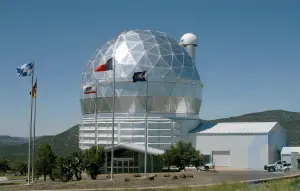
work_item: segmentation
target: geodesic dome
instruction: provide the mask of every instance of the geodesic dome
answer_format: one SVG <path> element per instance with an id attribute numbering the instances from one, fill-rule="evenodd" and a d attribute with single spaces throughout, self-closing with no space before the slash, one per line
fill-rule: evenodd
<path id="1" fill-rule="evenodd" d="M 199 75 L 194 61 L 184 48 L 178 44 L 178 42 L 164 33 L 145 30 L 130 30 L 122 33 L 112 40 L 108 42 L 91 57 L 83 73 L 82 86 L 97 82 L 97 96 L 90 94 L 85 96 L 82 90 L 81 101 L 81 105 L 83 114 L 87 114 L 96 112 L 94 106 L 97 105 L 98 112 L 103 113 L 109 113 L 113 111 L 113 76 L 115 72 L 115 106 L 114 111 L 117 113 L 143 113 L 146 109 L 146 100 L 148 100 L 147 111 L 151 113 L 180 113 L 198 115 L 201 103 L 201 84 Z M 116 71 L 111 70 L 103 72 L 93 72 L 96 67 L 113 57 L 114 59 L 113 68 Z M 133 83 L 132 78 L 134 72 L 140 72 L 146 70 L 147 81 Z M 93 103 L 96 97 L 96 104 Z"/>

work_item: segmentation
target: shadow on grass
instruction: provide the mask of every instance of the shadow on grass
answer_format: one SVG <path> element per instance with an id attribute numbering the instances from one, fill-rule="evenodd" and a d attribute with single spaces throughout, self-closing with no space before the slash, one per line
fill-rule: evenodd
<path id="1" fill-rule="evenodd" d="M 0 186 L 5 186 L 14 185 L 18 185 L 21 183 L 11 182 L 5 182 L 1 183 L 0 181 Z"/>

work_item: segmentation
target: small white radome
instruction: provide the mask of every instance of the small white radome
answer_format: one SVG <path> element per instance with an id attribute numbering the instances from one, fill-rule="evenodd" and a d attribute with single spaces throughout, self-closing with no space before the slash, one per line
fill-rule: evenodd
<path id="1" fill-rule="evenodd" d="M 193 45 L 197 46 L 197 39 L 196 35 L 195 35 L 191 33 L 187 33 L 183 35 L 180 40 L 180 44 L 184 46 L 187 45 Z"/>

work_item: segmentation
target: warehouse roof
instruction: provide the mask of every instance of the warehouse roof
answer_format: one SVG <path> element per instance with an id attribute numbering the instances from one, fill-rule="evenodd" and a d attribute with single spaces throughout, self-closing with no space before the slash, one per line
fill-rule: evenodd
<path id="1" fill-rule="evenodd" d="M 277 123 L 278 122 L 229 122 L 225 123 L 219 123 L 212 127 L 208 129 L 201 131 L 200 131 L 196 134 L 265 134 L 271 131 L 273 128 Z"/>
<path id="2" fill-rule="evenodd" d="M 195 133 L 209 129 L 216 125 L 218 123 L 208 122 L 203 122 L 199 124 L 196 128 L 191 130 L 189 133 Z"/>
<path id="3" fill-rule="evenodd" d="M 119 144 L 114 146 L 114 150 L 116 150 L 121 149 L 121 148 L 130 150 L 134 151 L 142 153 L 140 152 L 143 152 L 144 154 L 145 150 L 145 146 L 143 145 L 134 144 L 130 143 L 121 143 L 123 144 Z M 164 151 L 162 150 L 156 149 L 151 147 L 147 147 L 147 153 L 151 155 L 156 155 L 156 156 L 164 153 Z M 111 148 L 111 146 L 107 147 L 106 146 L 105 150 L 110 150 Z"/>
<path id="4" fill-rule="evenodd" d="M 298 152 L 300 155 L 300 147 L 283 147 L 281 151 L 281 155 L 289 155 L 293 152 Z"/>

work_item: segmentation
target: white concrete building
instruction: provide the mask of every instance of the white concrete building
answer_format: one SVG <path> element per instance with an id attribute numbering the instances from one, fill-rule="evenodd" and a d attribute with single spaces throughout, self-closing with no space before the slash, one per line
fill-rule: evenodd
<path id="1" fill-rule="evenodd" d="M 291 160 L 292 152 L 298 152 L 296 153 L 300 154 L 300 147 L 283 147 L 281 151 L 281 160 L 288 162 L 286 163 L 291 163 Z"/>
<path id="2" fill-rule="evenodd" d="M 275 162 L 275 161 L 280 159 L 280 152 L 282 147 L 286 146 L 286 134 L 284 129 L 276 122 L 237 122 L 231 123 L 205 124 L 197 128 L 190 132 L 190 139 L 198 150 L 203 154 L 211 155 L 211 159 L 215 164 L 217 166 L 225 166 L 234 168 L 253 169 L 263 169 L 264 165 Z"/>

